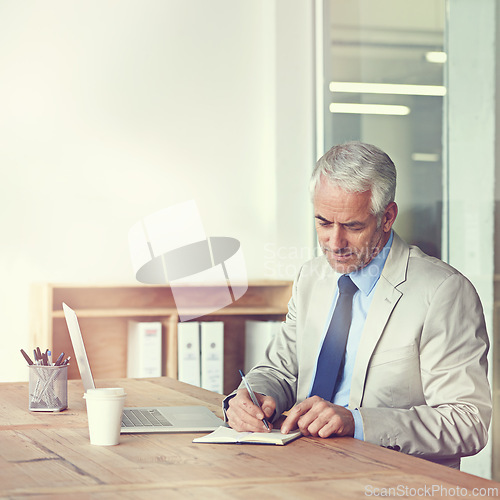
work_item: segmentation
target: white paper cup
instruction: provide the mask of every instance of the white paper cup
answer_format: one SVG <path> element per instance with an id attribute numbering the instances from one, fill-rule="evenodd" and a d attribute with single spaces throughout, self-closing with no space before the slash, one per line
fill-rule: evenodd
<path id="1" fill-rule="evenodd" d="M 99 445 L 106 446 L 119 444 L 122 415 L 126 395 L 123 388 L 98 388 L 94 389 L 88 389 L 84 395 L 86 401 L 90 441 L 94 445 Z"/>

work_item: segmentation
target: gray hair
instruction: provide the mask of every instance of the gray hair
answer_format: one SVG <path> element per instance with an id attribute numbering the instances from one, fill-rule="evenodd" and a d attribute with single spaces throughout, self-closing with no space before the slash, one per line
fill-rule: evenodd
<path id="1" fill-rule="evenodd" d="M 310 193 L 313 198 L 322 174 L 329 181 L 347 192 L 360 192 L 371 191 L 371 208 L 372 214 L 381 217 L 388 204 L 394 201 L 396 186 L 396 170 L 394 164 L 388 155 L 376 146 L 356 141 L 332 147 L 325 155 L 318 160 L 312 174 L 310 184 Z"/>

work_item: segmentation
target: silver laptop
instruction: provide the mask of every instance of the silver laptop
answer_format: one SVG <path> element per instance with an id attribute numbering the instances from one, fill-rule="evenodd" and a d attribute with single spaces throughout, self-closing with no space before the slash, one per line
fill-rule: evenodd
<path id="1" fill-rule="evenodd" d="M 221 426 L 225 426 L 224 422 L 213 414 L 209 409 L 203 406 L 184 406 L 180 407 L 149 407 L 123 408 L 121 433 L 146 433 L 197 432 L 210 432 Z M 73 348 L 85 391 L 95 386 L 77 317 L 75 311 L 63 303 L 63 308 Z"/>

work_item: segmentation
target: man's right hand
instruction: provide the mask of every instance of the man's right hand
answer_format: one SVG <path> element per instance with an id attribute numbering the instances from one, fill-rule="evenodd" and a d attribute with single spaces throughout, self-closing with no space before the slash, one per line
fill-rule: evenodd
<path id="1" fill-rule="evenodd" d="M 276 404 L 272 397 L 256 393 L 255 394 L 258 401 L 261 406 L 261 409 L 253 403 L 246 389 L 239 389 L 234 397 L 229 400 L 229 406 L 226 412 L 227 422 L 232 428 L 240 432 L 248 431 L 257 432 L 269 432 L 262 421 L 265 416 L 268 421 L 270 429 L 272 429 L 272 425 L 269 420 L 275 412 Z"/>

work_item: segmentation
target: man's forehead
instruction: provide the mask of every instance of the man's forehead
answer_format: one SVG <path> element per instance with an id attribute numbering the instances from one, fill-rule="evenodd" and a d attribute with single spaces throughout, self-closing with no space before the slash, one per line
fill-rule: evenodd
<path id="1" fill-rule="evenodd" d="M 356 222 L 366 223 L 373 215 L 371 209 L 371 193 L 368 191 L 361 193 L 348 192 L 336 186 L 331 185 L 317 191 L 313 199 L 314 215 L 317 219 L 325 221 L 346 224 Z"/>

